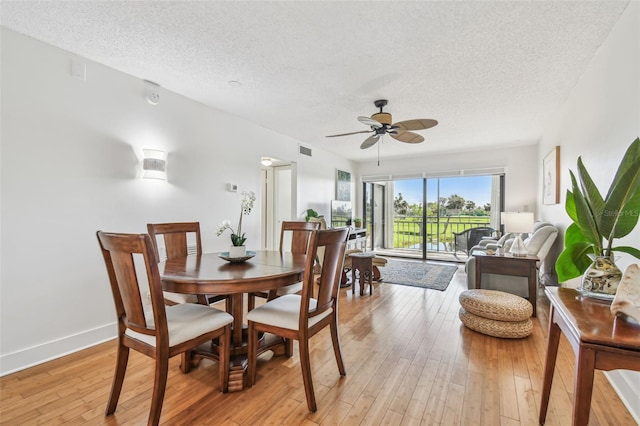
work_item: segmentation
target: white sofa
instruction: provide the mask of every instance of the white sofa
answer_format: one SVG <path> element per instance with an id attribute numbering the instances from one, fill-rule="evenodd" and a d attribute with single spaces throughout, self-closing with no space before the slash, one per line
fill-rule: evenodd
<path id="1" fill-rule="evenodd" d="M 523 241 L 529 255 L 537 256 L 540 260 L 538 263 L 538 271 L 544 271 L 544 263 L 550 250 L 558 235 L 558 229 L 552 224 L 545 222 L 540 222 L 535 225 L 533 233 Z M 480 288 L 503 291 L 529 298 L 527 277 L 522 277 L 493 274 L 483 274 Z M 470 256 L 466 262 L 465 268 L 467 275 L 468 288 L 471 289 L 475 288 L 475 256 Z M 506 253 L 509 250 L 512 240 L 506 240 L 504 247 Z"/>

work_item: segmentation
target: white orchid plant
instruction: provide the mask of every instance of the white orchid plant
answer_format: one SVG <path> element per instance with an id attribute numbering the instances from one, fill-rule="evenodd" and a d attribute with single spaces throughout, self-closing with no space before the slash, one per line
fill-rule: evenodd
<path id="1" fill-rule="evenodd" d="M 238 226 L 236 230 L 232 229 L 230 220 L 224 220 L 220 225 L 216 233 L 218 237 L 228 229 L 231 231 L 231 239 L 233 246 L 243 246 L 246 240 L 245 234 L 242 231 L 242 224 L 243 216 L 251 214 L 256 197 L 254 191 L 244 190 L 242 193 L 241 209 Z"/>

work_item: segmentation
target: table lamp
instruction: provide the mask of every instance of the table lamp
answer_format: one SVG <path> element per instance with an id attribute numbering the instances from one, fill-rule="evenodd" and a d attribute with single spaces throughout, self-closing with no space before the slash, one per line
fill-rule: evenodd
<path id="1" fill-rule="evenodd" d="M 522 239 L 521 234 L 524 233 L 529 233 L 533 231 L 534 220 L 533 213 L 504 212 L 504 222 L 506 231 L 517 234 L 511 246 L 510 253 L 514 256 L 527 256 L 528 253 Z"/>

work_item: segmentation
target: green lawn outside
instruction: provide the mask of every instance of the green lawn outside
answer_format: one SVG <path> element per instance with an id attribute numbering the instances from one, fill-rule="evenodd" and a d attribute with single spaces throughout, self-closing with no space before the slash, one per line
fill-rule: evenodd
<path id="1" fill-rule="evenodd" d="M 428 222 L 426 225 L 427 242 L 436 243 L 451 243 L 453 240 L 453 234 L 472 227 L 485 226 L 489 226 L 490 220 L 490 216 L 452 216 L 445 218 L 441 218 L 440 226 L 436 223 L 429 222 L 432 218 L 428 218 Z M 396 217 L 393 224 L 394 228 L 394 248 L 406 248 L 420 244 L 422 222 L 422 218 L 400 218 Z M 437 219 L 433 217 L 434 222 Z"/>

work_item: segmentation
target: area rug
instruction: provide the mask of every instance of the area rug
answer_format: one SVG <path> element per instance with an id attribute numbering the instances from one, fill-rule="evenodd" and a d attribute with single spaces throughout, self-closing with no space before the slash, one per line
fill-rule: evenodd
<path id="1" fill-rule="evenodd" d="M 443 291 L 446 289 L 457 269 L 457 266 L 437 263 L 429 263 L 413 261 L 407 261 L 388 259 L 386 266 L 380 269 L 382 279 L 382 283 L 419 287 Z"/>

